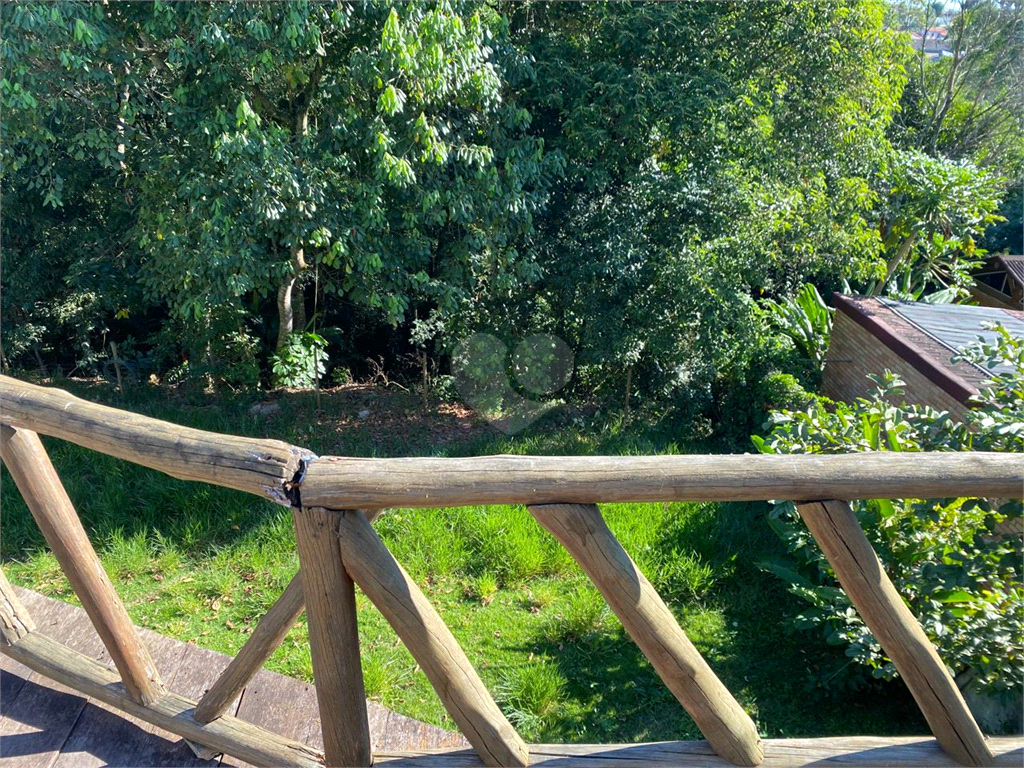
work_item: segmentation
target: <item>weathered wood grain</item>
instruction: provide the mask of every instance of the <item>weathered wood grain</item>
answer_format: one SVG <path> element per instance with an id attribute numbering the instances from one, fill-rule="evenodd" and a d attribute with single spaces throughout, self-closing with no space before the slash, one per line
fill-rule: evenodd
<path id="1" fill-rule="evenodd" d="M 429 601 L 401 567 L 374 531 L 362 512 L 357 510 L 325 511 L 321 514 L 333 516 L 337 521 L 342 560 L 351 577 L 389 622 L 424 671 L 445 707 L 485 764 L 491 766 L 526 766 L 528 759 L 527 747 L 497 706 L 458 643 Z"/>
<path id="2" fill-rule="evenodd" d="M 797 505 L 800 515 L 832 566 L 842 587 L 866 624 L 894 664 L 913 695 L 936 738 L 946 752 L 963 765 L 993 765 L 994 757 L 955 683 L 923 630 L 893 585 L 849 505 L 842 501 L 824 501 Z"/>
<path id="3" fill-rule="evenodd" d="M 35 624 L 28 612 L 16 595 L 12 587 L 1 568 L 0 571 L 0 642 L 7 644 L 14 643 L 22 637 L 35 629 Z"/>
<path id="4" fill-rule="evenodd" d="M 756 726 L 719 679 L 680 627 L 669 609 L 609 529 L 596 505 L 534 505 L 528 507 L 533 517 L 564 546 L 588 575 L 663 681 L 691 716 L 715 751 L 735 765 L 757 766 L 765 757 Z"/>
<path id="5" fill-rule="evenodd" d="M 290 582 L 279 598 L 263 617 L 227 668 L 199 701 L 195 717 L 200 722 L 209 722 L 224 714 L 249 682 L 275 651 L 305 609 L 305 602 L 300 571 Z"/>
<path id="6" fill-rule="evenodd" d="M 113 659 L 131 697 L 142 705 L 154 700 L 162 693 L 162 685 L 157 668 L 112 585 L 95 552 L 72 504 L 37 434 L 25 429 L 16 429 L 3 424 L 0 428 L 0 454 L 40 529 Z"/>
<path id="7" fill-rule="evenodd" d="M 303 590 L 306 600 L 310 650 L 321 722 L 326 760 L 331 766 L 369 766 L 372 761 L 370 739 L 361 666 L 353 579 L 345 569 L 342 552 L 338 545 L 337 515 L 320 509 L 301 508 L 293 511 Z"/>
<path id="8" fill-rule="evenodd" d="M 941 768 L 952 768 L 957 765 L 939 746 L 934 739 L 922 737 L 863 737 L 764 739 L 765 758 L 761 768 Z M 728 768 L 729 762 L 714 754 L 706 742 L 683 741 L 658 743 L 626 744 L 531 745 L 531 766 L 550 768 L 637 768 L 648 765 L 687 768 Z M 468 750 L 424 750 L 420 751 L 382 751 L 375 754 L 375 764 L 397 768 L 401 766 L 424 768 L 475 768 L 481 765 L 479 758 Z M 997 757 L 996 765 L 1017 768 L 1024 764 L 1024 737 L 1000 737 L 989 740 Z"/>
<path id="9" fill-rule="evenodd" d="M 283 738 L 233 717 L 224 716 L 208 724 L 197 723 L 192 716 L 195 702 L 168 691 L 147 706 L 137 703 L 127 693 L 116 673 L 100 663 L 70 649 L 38 632 L 32 632 L 11 646 L 2 646 L 2 652 L 41 674 L 87 696 L 120 709 L 135 717 L 217 751 L 241 758 L 258 766 L 294 766 L 304 768 L 323 768 L 323 756 L 301 744 Z"/>
<path id="10" fill-rule="evenodd" d="M 797 500 L 975 496 L 1020 498 L 1024 487 L 1024 464 L 1017 455 L 984 452 L 940 453 L 875 452 L 838 455 L 698 455 L 590 457 L 494 456 L 471 458 L 397 458 L 391 459 L 322 457 L 309 465 L 301 489 L 303 504 L 336 509 L 397 507 L 443 507 L 467 505 L 673 501 L 741 501 L 775 499 Z"/>
<path id="11" fill-rule="evenodd" d="M 181 479 L 201 481 L 249 492 L 289 506 L 288 487 L 300 469 L 301 460 L 313 456 L 310 452 L 279 441 L 247 438 L 201 431 L 86 401 L 61 390 L 28 384 L 6 376 L 0 376 L 0 411 L 3 423 L 70 441 L 88 448 L 149 467 Z"/>

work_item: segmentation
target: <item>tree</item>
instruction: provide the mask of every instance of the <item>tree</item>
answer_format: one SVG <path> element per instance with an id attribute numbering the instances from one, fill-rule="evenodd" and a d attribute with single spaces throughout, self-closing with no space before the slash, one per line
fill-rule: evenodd
<path id="1" fill-rule="evenodd" d="M 555 186 L 535 240 L 545 276 L 522 316 L 566 338 L 578 352 L 576 384 L 625 404 L 632 396 L 693 398 L 709 405 L 717 380 L 738 380 L 759 340 L 753 300 L 763 291 L 783 293 L 811 276 L 839 281 L 839 275 L 865 273 L 878 261 L 878 237 L 864 217 L 873 202 L 867 182 L 883 155 L 884 135 L 902 83 L 898 40 L 882 28 L 882 6 L 838 2 L 805 4 L 655 3 L 532 4 L 507 6 L 517 43 L 534 54 L 538 78 L 521 95 L 547 148 L 565 158 L 566 170 Z"/>
<path id="2" fill-rule="evenodd" d="M 932 60 L 923 48 L 915 51 L 894 131 L 902 144 L 919 149 L 933 156 L 940 154 L 955 159 L 969 159 L 980 164 L 1006 168 L 1019 162 L 1022 151 L 1019 145 L 1024 111 L 1024 17 L 1021 3 L 986 0 L 969 0 L 961 3 L 948 26 L 946 40 L 947 54 Z M 918 20 L 918 31 L 934 26 L 936 13 L 931 4 L 921 4 L 913 15 Z"/>
<path id="3" fill-rule="evenodd" d="M 993 227 L 978 241 L 990 250 L 1009 250 L 1016 253 L 1021 250 L 1020 191 L 1024 183 L 1024 8 L 1019 2 L 995 2 L 991 0 L 962 1 L 947 26 L 946 53 L 933 61 L 923 50 L 915 51 L 908 72 L 910 76 L 902 96 L 900 108 L 890 132 L 895 143 L 902 148 L 920 150 L 932 156 L 970 162 L 1004 178 L 1003 203 L 998 212 L 1007 222 Z M 914 3 L 900 5 L 901 28 L 916 31 L 933 26 L 939 11 L 930 4 Z"/>
<path id="4" fill-rule="evenodd" d="M 242 301 L 275 293 L 278 321 L 277 348 L 305 324 L 303 285 L 315 268 L 322 289 L 377 312 L 394 325 L 418 309 L 453 313 L 487 286 L 506 291 L 535 272 L 516 246 L 544 199 L 545 166 L 540 142 L 525 133 L 531 115 L 504 96 L 508 86 L 530 76 L 529 63 L 508 45 L 503 19 L 487 7 L 469 4 L 177 3 L 27 5 L 7 12 L 21 36 L 6 52 L 5 104 L 15 113 L 12 142 L 35 148 L 34 183 L 47 186 L 44 204 L 63 206 L 53 169 L 61 164 L 63 147 L 89 139 L 39 125 L 33 104 L 45 99 L 74 115 L 81 97 L 90 99 L 98 115 L 95 141 L 76 162 L 90 161 L 89 148 L 123 176 L 122 186 L 131 198 L 131 226 L 117 234 L 140 250 L 139 277 L 152 299 L 166 301 L 173 312 L 209 328 L 220 315 L 243 316 Z"/>
<path id="5" fill-rule="evenodd" d="M 543 200 L 541 145 L 524 134 L 530 115 L 501 98 L 505 78 L 526 77 L 525 62 L 516 59 L 502 39 L 501 19 L 485 10 L 442 4 L 328 6 L 296 3 L 276 6 L 180 5 L 156 18 L 179 82 L 167 111 L 170 148 L 151 177 L 169 181 L 151 188 L 146 205 L 150 226 L 143 239 L 155 257 L 146 275 L 151 287 L 184 311 L 276 287 L 279 319 L 278 348 L 302 320 L 301 280 L 312 264 L 321 265 L 320 284 L 350 301 L 378 310 L 392 323 L 401 322 L 416 303 L 451 312 L 486 280 L 515 282 L 529 272 L 512 245 L 516 236 L 530 229 L 533 213 Z"/>
<path id="6" fill-rule="evenodd" d="M 7 359 L 16 359 L 30 349 L 39 365 L 45 369 L 44 357 L 69 369 L 93 361 L 102 351 L 104 333 L 115 316 L 144 314 L 145 303 L 134 277 L 140 254 L 126 234 L 134 227 L 137 204 L 125 151 L 141 102 L 129 96 L 146 92 L 149 62 L 137 49 L 117 45 L 112 24 L 128 23 L 133 11 L 129 3 L 106 7 L 79 3 L 11 3 L 0 6 L 4 34 L 1 52 L 0 107 L 2 111 L 2 176 L 3 213 L 0 258 L 3 286 L 4 347 Z"/>
<path id="7" fill-rule="evenodd" d="M 875 296 L 893 285 L 895 277 L 902 277 L 903 290 L 915 296 L 927 288 L 952 289 L 958 296 L 965 296 L 972 281 L 970 270 L 980 264 L 982 251 L 976 247 L 975 241 L 989 225 L 999 219 L 995 212 L 999 204 L 1001 179 L 976 167 L 969 162 L 930 157 L 922 152 L 894 152 L 890 163 L 881 175 L 883 192 L 880 228 L 883 246 L 888 258 L 884 276 L 874 282 L 868 293 Z"/>

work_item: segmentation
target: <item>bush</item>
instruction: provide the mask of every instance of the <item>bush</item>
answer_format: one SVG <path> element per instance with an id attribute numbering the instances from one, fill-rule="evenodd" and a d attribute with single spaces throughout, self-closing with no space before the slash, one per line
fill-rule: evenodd
<path id="1" fill-rule="evenodd" d="M 291 334 L 284 349 L 271 357 L 275 386 L 306 388 L 312 388 L 325 373 L 328 359 L 325 339 L 317 334 L 309 332 Z"/>
<path id="2" fill-rule="evenodd" d="M 973 669 L 971 685 L 985 694 L 1019 690 L 1024 684 L 1024 637 L 1021 540 L 992 535 L 995 524 L 1009 515 L 1021 515 L 1021 501 L 1009 501 L 997 509 L 991 500 L 961 498 L 932 500 L 874 500 L 854 503 L 854 510 L 889 575 L 947 664 L 956 673 Z M 977 344 L 966 353 L 974 360 L 1013 362 L 1013 372 L 997 372 L 965 423 L 954 422 L 947 413 L 925 407 L 892 405 L 902 398 L 901 381 L 888 372 L 874 380 L 879 386 L 873 395 L 850 404 L 836 403 L 832 413 L 816 402 L 804 411 L 775 413 L 776 425 L 767 439 L 753 438 L 763 453 L 839 453 L 855 451 L 990 450 L 1019 451 L 1024 430 L 1024 344 L 1000 329 L 998 339 L 992 344 Z M 762 565 L 789 583 L 790 590 L 812 606 L 795 619 L 796 628 L 822 631 L 830 643 L 843 646 L 850 661 L 828 675 L 830 685 L 860 685 L 865 667 L 874 678 L 891 679 L 898 673 L 841 590 L 830 566 L 790 502 L 775 502 L 769 522 L 787 544 L 791 558 Z"/>

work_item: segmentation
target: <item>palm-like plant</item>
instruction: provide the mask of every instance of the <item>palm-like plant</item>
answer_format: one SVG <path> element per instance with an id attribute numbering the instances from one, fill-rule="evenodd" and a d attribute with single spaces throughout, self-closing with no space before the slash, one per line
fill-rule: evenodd
<path id="1" fill-rule="evenodd" d="M 834 310 L 828 307 L 813 284 L 805 283 L 793 297 L 779 302 L 768 299 L 762 303 L 773 326 L 793 340 L 794 344 L 811 360 L 815 362 L 820 370 L 823 366 L 832 327 L 832 317 Z"/>

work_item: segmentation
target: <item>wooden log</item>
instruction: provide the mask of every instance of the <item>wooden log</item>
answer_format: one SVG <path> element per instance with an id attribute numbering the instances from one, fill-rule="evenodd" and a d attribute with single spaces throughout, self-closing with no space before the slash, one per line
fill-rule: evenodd
<path id="1" fill-rule="evenodd" d="M 527 507 L 537 521 L 565 547 L 588 575 L 668 688 L 692 717 L 716 753 L 737 765 L 754 766 L 764 760 L 763 748 L 755 724 L 714 673 L 676 621 L 672 613 L 608 528 L 598 508 L 593 505 L 536 505 Z"/>
<path id="2" fill-rule="evenodd" d="M 201 481 L 249 492 L 288 506 L 292 481 L 301 468 L 301 461 L 312 456 L 310 452 L 279 441 L 247 438 L 201 431 L 82 400 L 63 391 L 31 385 L 6 376 L 0 376 L 0 411 L 3 423 L 67 440 L 82 446 L 155 469 L 177 478 Z"/>
<path id="3" fill-rule="evenodd" d="M 188 740 L 255 765 L 270 768 L 293 765 L 297 768 L 323 768 L 323 756 L 307 746 L 284 738 L 231 716 L 224 716 L 209 724 L 198 723 L 193 717 L 195 702 L 169 691 L 147 705 L 139 704 L 129 696 L 115 672 L 101 663 L 68 648 L 38 632 L 31 632 L 12 645 L 0 647 L 0 651 L 37 672 L 64 685 L 153 725 L 181 736 Z"/>
<path id="4" fill-rule="evenodd" d="M 424 671 L 445 707 L 484 763 L 490 766 L 526 766 L 529 758 L 527 747 L 493 700 L 458 643 L 429 601 L 401 567 L 374 531 L 361 511 L 323 511 L 337 518 L 342 559 L 351 577 L 386 618 Z"/>
<path id="5" fill-rule="evenodd" d="M 0 429 L 0 453 L 35 520 L 117 667 L 129 695 L 137 702 L 147 705 L 164 692 L 157 668 L 101 564 L 70 500 L 37 434 L 3 425 Z"/>
<path id="6" fill-rule="evenodd" d="M 275 651 L 305 609 L 301 571 L 295 575 L 279 598 L 263 617 L 236 656 L 199 702 L 195 714 L 196 721 L 207 723 L 223 715 L 250 681 Z"/>
<path id="7" fill-rule="evenodd" d="M 709 501 L 792 500 L 887 498 L 935 498 L 965 496 L 1020 498 L 1024 487 L 1024 464 L 1018 455 L 980 452 L 936 453 L 863 452 L 843 455 L 761 455 L 572 457 L 495 456 L 472 458 L 410 458 L 382 459 L 323 457 L 309 465 L 302 486 L 302 504 L 336 509 L 397 507 L 443 507 L 464 505 L 625 502 L 705 500 Z"/>
<path id="8" fill-rule="evenodd" d="M 27 610 L 18 598 L 2 570 L 0 570 L 0 643 L 7 645 L 13 644 L 30 632 L 35 631 L 35 624 Z"/>
<path id="9" fill-rule="evenodd" d="M 958 765 L 944 753 L 933 738 L 916 736 L 879 737 L 856 736 L 849 737 L 766 739 L 764 768 L 920 768 L 951 768 Z M 652 743 L 571 744 L 535 744 L 530 747 L 532 764 L 561 768 L 637 768 L 651 766 L 662 768 L 728 768 L 729 763 L 712 752 L 706 741 L 675 741 Z M 391 768 L 474 768 L 480 764 L 474 755 L 464 750 L 435 749 L 411 751 L 382 750 L 375 753 L 375 765 L 386 765 Z M 991 740 L 998 767 L 1019 768 L 1024 762 L 1024 737 L 995 737 Z"/>
<path id="10" fill-rule="evenodd" d="M 913 695 L 936 738 L 946 752 L 963 765 L 992 765 L 994 758 L 980 730 L 950 674 L 918 622 L 894 587 L 849 505 L 842 501 L 825 501 L 797 505 L 801 517 L 825 554 L 843 588 L 866 624 L 894 664 Z"/>
<path id="11" fill-rule="evenodd" d="M 327 764 L 333 766 L 369 766 L 372 761 L 370 736 L 359 650 L 354 584 L 347 571 L 337 541 L 337 515 L 320 509 L 298 508 L 293 513 L 307 612 L 310 648 Z"/>

